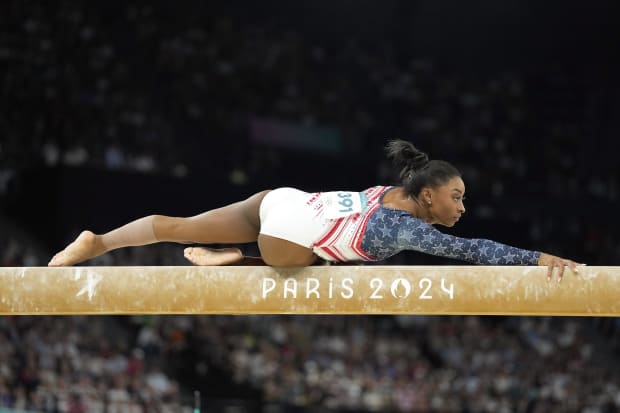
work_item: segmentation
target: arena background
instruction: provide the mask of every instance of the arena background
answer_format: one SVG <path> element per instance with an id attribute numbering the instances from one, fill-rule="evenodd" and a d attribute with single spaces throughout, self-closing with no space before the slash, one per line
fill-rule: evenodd
<path id="1" fill-rule="evenodd" d="M 329 2 L 147 2 L 7 1 L 0 4 L 0 137 L 0 255 L 3 266 L 44 266 L 51 255 L 85 228 L 100 232 L 147 214 L 191 215 L 238 200 L 267 187 L 294 186 L 307 190 L 356 189 L 395 182 L 381 149 L 389 138 L 406 138 L 435 158 L 450 160 L 462 170 L 467 187 L 466 216 L 451 233 L 550 252 L 593 265 L 620 265 L 618 205 L 620 172 L 617 157 L 620 109 L 618 4 L 612 1 L 516 2 L 344 1 Z M 614 412 L 620 407 L 619 353 L 620 325 L 616 319 L 469 317 L 4 317 L 0 318 L 0 411 L 190 411 L 199 390 L 203 412 L 431 411 L 478 412 Z M 181 246 L 168 244 L 116 251 L 89 263 L 93 265 L 185 265 Z M 387 262 L 395 264 L 451 264 L 456 262 L 415 253 L 402 253 Z"/>

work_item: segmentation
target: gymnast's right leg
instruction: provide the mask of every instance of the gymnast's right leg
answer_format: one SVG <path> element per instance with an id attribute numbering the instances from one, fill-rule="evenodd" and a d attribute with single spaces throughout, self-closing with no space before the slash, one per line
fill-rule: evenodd
<path id="1" fill-rule="evenodd" d="M 200 243 L 208 244 L 217 243 L 248 243 L 257 241 L 260 228 L 259 208 L 262 200 L 269 191 L 262 191 L 243 201 L 187 218 L 152 215 L 138 219 L 102 235 L 95 234 L 90 231 L 84 231 L 70 244 L 52 258 L 48 264 L 50 266 L 70 266 L 91 259 L 115 249 L 132 246 L 141 246 L 159 242 Z M 231 263 L 243 259 L 241 251 L 235 248 L 230 248 L 219 251 L 223 253 L 214 254 L 208 265 L 218 265 Z"/>

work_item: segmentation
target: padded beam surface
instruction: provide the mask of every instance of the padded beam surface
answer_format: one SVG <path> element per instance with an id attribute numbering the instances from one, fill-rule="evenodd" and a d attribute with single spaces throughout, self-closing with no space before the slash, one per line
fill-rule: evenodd
<path id="1" fill-rule="evenodd" d="M 578 275 L 567 269 L 561 284 L 555 278 L 549 283 L 546 277 L 546 267 L 495 266 L 320 266 L 297 269 L 276 269 L 268 267 L 202 267 L 190 266 L 168 267 L 0 267 L 0 315 L 39 314 L 364 314 L 464 314 L 620 316 L 620 267 L 581 267 Z"/>

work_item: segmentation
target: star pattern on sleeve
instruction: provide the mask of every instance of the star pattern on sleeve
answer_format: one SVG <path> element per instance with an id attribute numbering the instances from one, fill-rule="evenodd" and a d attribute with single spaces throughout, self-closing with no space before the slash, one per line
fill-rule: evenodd
<path id="1" fill-rule="evenodd" d="M 405 250 L 412 250 L 434 255 L 485 265 L 536 265 L 541 252 L 521 249 L 485 239 L 469 239 L 441 233 L 433 226 L 402 211 L 380 208 L 370 219 L 362 243 L 362 248 L 377 259 L 382 260 Z"/>
<path id="2" fill-rule="evenodd" d="M 385 214 L 380 208 L 374 215 L 375 218 L 380 221 L 384 221 L 383 220 L 385 216 Z"/>
<path id="3" fill-rule="evenodd" d="M 400 235 L 402 239 L 406 242 L 410 242 L 414 239 L 414 235 L 413 231 L 407 230 L 403 231 L 402 231 Z"/>
<path id="4" fill-rule="evenodd" d="M 390 235 L 391 231 L 392 230 L 385 225 L 383 225 L 380 229 L 379 227 L 379 232 L 380 230 L 383 237 L 387 237 Z"/>
<path id="5" fill-rule="evenodd" d="M 373 246 L 374 247 L 380 248 L 384 246 L 384 241 L 376 237 L 371 241 L 371 243 Z"/>
<path id="6" fill-rule="evenodd" d="M 457 251 L 462 251 L 462 248 L 464 244 L 463 242 L 457 239 L 454 243 L 453 246 L 454 250 Z"/>

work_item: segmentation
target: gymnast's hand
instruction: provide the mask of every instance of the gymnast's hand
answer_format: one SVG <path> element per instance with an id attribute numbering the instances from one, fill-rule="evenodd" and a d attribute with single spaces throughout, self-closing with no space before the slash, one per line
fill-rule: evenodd
<path id="1" fill-rule="evenodd" d="M 548 266 L 547 277 L 548 281 L 551 280 L 554 268 L 558 268 L 558 282 L 560 282 L 564 274 L 565 267 L 569 267 L 573 273 L 578 273 L 578 266 L 582 266 L 586 264 L 579 264 L 571 260 L 562 258 L 545 253 L 541 253 L 538 262 L 538 266 Z"/>

